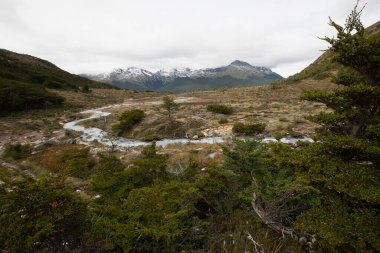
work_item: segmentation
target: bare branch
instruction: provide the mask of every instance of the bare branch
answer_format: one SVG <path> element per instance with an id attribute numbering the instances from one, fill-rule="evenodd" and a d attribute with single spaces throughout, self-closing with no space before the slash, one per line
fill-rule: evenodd
<path id="1" fill-rule="evenodd" d="M 252 242 L 253 242 L 255 250 L 256 253 L 265 253 L 265 250 L 262 244 L 260 244 L 254 240 L 251 234 L 247 231 L 246 230 L 247 238 Z"/>

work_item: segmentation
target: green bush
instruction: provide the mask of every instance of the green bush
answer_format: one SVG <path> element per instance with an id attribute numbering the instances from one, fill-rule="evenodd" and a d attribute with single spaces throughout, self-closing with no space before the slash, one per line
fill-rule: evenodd
<path id="1" fill-rule="evenodd" d="M 233 108 L 225 105 L 219 104 L 212 104 L 207 106 L 207 110 L 211 112 L 222 114 L 228 115 L 233 113 Z"/>
<path id="2" fill-rule="evenodd" d="M 0 197 L 1 201 L 0 210 L 0 252 L 80 252 L 85 238 L 85 234 L 91 224 L 87 202 L 73 193 L 73 189 L 68 186 L 59 178 L 51 178 L 39 178 L 39 180 L 9 180 L 6 185 L 0 186 Z"/>
<path id="3" fill-rule="evenodd" d="M 137 109 L 125 112 L 121 115 L 119 119 L 119 123 L 113 126 L 112 129 L 117 135 L 121 136 L 127 133 L 135 127 L 139 122 L 141 122 L 144 117 L 144 112 L 141 110 Z"/>
<path id="4" fill-rule="evenodd" d="M 47 108 L 62 105 L 64 101 L 63 97 L 56 95 L 47 91 L 43 87 L 37 86 L 17 84 L 8 84 L 0 83 L 0 114 L 8 114 L 15 111 L 21 111 L 34 109 Z"/>
<path id="5" fill-rule="evenodd" d="M 94 171 L 95 164 L 96 164 L 94 159 L 91 154 L 89 148 L 85 148 L 83 149 L 69 149 L 64 151 L 59 157 L 58 162 L 65 164 L 65 172 L 70 175 L 77 178 L 86 179 L 90 177 Z"/>
<path id="6" fill-rule="evenodd" d="M 155 141 L 160 139 L 159 137 L 153 134 L 148 134 L 144 136 L 143 140 L 149 142 Z"/>
<path id="7" fill-rule="evenodd" d="M 18 143 L 14 144 L 8 144 L 5 146 L 5 150 L 3 154 L 3 157 L 6 158 L 10 158 L 16 160 L 22 159 L 23 158 L 28 154 L 31 152 L 31 146 L 27 144 L 25 145 L 19 144 L 21 143 Z"/>
<path id="8" fill-rule="evenodd" d="M 282 134 L 278 133 L 276 133 L 276 135 L 275 133 L 273 137 L 277 140 L 279 141 L 282 137 Z"/>
<path id="9" fill-rule="evenodd" d="M 351 69 L 347 68 L 348 69 L 340 70 L 337 75 L 338 76 L 334 76 L 332 79 L 333 82 L 338 84 L 347 85 L 351 85 L 357 83 L 363 82 L 364 81 L 362 77 L 355 71 Z"/>
<path id="10" fill-rule="evenodd" d="M 217 122 L 220 124 L 224 124 L 228 123 L 228 119 L 224 118 L 221 119 Z"/>
<path id="11" fill-rule="evenodd" d="M 248 124 L 248 125 L 241 123 L 235 123 L 232 130 L 235 134 L 244 135 L 253 135 L 261 133 L 265 130 L 266 125 L 262 123 L 254 124 Z"/>
<path id="12" fill-rule="evenodd" d="M 81 92 L 86 93 L 90 93 L 90 89 L 88 85 L 86 84 L 82 87 L 81 88 Z"/>

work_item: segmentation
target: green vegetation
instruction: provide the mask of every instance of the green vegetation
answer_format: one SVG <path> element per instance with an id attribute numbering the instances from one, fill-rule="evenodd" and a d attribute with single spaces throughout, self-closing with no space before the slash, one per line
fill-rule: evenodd
<path id="1" fill-rule="evenodd" d="M 242 135 L 253 135 L 261 133 L 265 130 L 265 124 L 259 123 L 255 124 L 251 124 L 235 123 L 233 126 L 232 130 L 235 134 Z"/>
<path id="2" fill-rule="evenodd" d="M 119 136 L 122 136 L 126 134 L 134 128 L 138 123 L 142 121 L 144 117 L 144 112 L 141 110 L 135 109 L 133 110 L 124 112 L 119 118 L 119 123 L 117 124 L 112 127 L 113 131 Z"/>
<path id="3" fill-rule="evenodd" d="M 26 160 L 49 170 L 50 178 L 33 179 L 16 177 L 0 167 L 0 252 L 274 252 L 380 252 L 380 176 L 380 100 L 380 35 L 366 37 L 359 18 L 361 12 L 354 8 L 344 28 L 331 21 L 338 33 L 337 39 L 326 38 L 335 56 L 334 60 L 345 66 L 349 72 L 342 72 L 337 79 L 341 85 L 338 89 L 325 92 L 318 90 L 306 91 L 303 98 L 325 104 L 330 109 L 308 118 L 321 125 L 314 143 L 298 143 L 296 148 L 280 143 L 266 144 L 254 141 L 235 141 L 234 145 L 222 146 L 225 156 L 222 164 L 206 163 L 190 157 L 188 162 L 174 173 L 169 172 L 167 157 L 157 151 L 155 143 L 143 148 L 140 155 L 130 159 L 125 163 L 115 156 L 102 154 L 96 160 L 88 150 L 75 145 L 55 146 L 33 155 Z M 76 192 L 66 184 L 68 175 L 86 179 L 88 183 L 87 199 L 78 197 Z M 251 125 L 235 124 L 234 132 L 244 134 L 256 133 L 264 130 L 266 125 L 258 124 Z M 135 125 L 135 115 L 143 116 L 143 111 L 125 114 L 127 125 Z M 9 153 L 23 154 L 22 147 L 16 145 L 8 149 Z"/>
<path id="4" fill-rule="evenodd" d="M 374 252 L 380 250 L 379 232 L 376 225 L 380 219 L 379 205 L 380 201 L 380 179 L 378 175 L 380 163 L 380 131 L 379 127 L 380 111 L 380 67 L 380 35 L 365 37 L 365 30 L 360 20 L 361 11 L 356 6 L 343 27 L 330 20 L 330 25 L 337 30 L 337 38 L 324 38 L 331 45 L 331 49 L 335 54 L 335 60 L 349 69 L 348 76 L 354 74 L 360 78 L 346 78 L 342 88 L 328 92 L 309 91 L 304 95 L 304 99 L 322 102 L 335 111 L 328 113 L 322 113 L 309 119 L 324 125 L 320 132 L 321 142 L 305 149 L 305 154 L 309 155 L 309 160 L 304 168 L 309 174 L 310 183 L 320 192 L 321 205 L 315 207 L 301 214 L 296 224 L 302 231 L 317 233 L 330 249 L 338 251 L 345 249 L 358 252 Z"/>
<path id="5" fill-rule="evenodd" d="M 219 252 L 223 249 L 229 252 L 254 251 L 255 245 L 251 239 L 265 238 L 259 242 L 263 247 L 282 250 L 299 248 L 296 242 L 270 231 L 254 217 L 251 210 L 247 191 L 250 187 L 250 181 L 245 172 L 236 169 L 233 161 L 236 151 L 225 149 L 227 161 L 221 169 L 211 165 L 202 169 L 196 160 L 190 161 L 188 167 L 177 176 L 167 172 L 166 158 L 157 153 L 154 144 L 144 148 L 140 157 L 134 160 L 127 166 L 114 156 L 100 155 L 99 160 L 94 169 L 89 189 L 94 195 L 99 194 L 97 199 L 86 201 L 76 196 L 72 188 L 64 185 L 65 177 L 35 180 L 8 180 L 2 176 L 1 180 L 6 183 L 0 185 L 0 198 L 2 202 L 0 209 L 0 250 L 5 251 L 27 252 L 50 251 L 69 251 L 86 252 L 90 251 L 113 252 L 158 252 L 203 251 Z M 71 160 L 65 151 L 58 156 L 66 160 Z M 49 160 L 47 156 L 42 156 L 43 161 Z M 48 152 L 54 154 L 54 148 Z M 70 166 L 68 162 L 64 167 Z"/>
<path id="6" fill-rule="evenodd" d="M 33 148 L 29 145 L 23 145 L 19 143 L 15 143 L 17 144 L 9 144 L 5 145 L 5 149 L 3 153 L 3 157 L 6 158 L 10 158 L 16 160 L 18 160 L 24 158 L 29 154 L 31 153 L 32 149 Z"/>
<path id="7" fill-rule="evenodd" d="M 90 89 L 88 85 L 89 84 L 85 84 L 82 88 L 81 86 L 81 91 L 84 93 L 90 93 Z"/>
<path id="8" fill-rule="evenodd" d="M 161 139 L 157 136 L 152 134 L 148 134 L 144 136 L 143 140 L 149 142 Z"/>
<path id="9" fill-rule="evenodd" d="M 154 144 L 143 149 L 141 158 L 132 162 L 132 166 L 128 169 L 115 157 L 101 157 L 97 171 L 97 176 L 93 178 L 91 189 L 100 195 L 94 210 L 99 218 L 93 229 L 98 232 L 93 239 L 98 244 L 106 237 L 108 242 L 107 246 L 109 251 L 168 252 L 178 252 L 182 250 L 196 250 L 203 251 L 207 249 L 218 252 L 223 248 L 232 252 L 240 252 L 244 249 L 254 249 L 254 245 L 246 236 L 247 228 L 255 238 L 269 233 L 274 237 L 264 242 L 266 247 L 273 244 L 274 240 L 280 240 L 279 249 L 284 249 L 290 245 L 294 245 L 297 249 L 297 244 L 288 239 L 282 240 L 280 235 L 273 234 L 256 220 L 249 209 L 249 202 L 239 197 L 249 186 L 249 177 L 229 169 L 233 165 L 227 162 L 223 168 L 208 167 L 203 173 L 197 162 L 193 160 L 181 174 L 175 176 L 166 172 L 166 158 L 157 154 Z"/>
<path id="10" fill-rule="evenodd" d="M 296 74 L 284 80 L 285 83 L 290 83 L 288 84 L 299 82 L 306 79 L 312 79 L 317 80 L 328 79 L 334 76 L 334 71 L 338 71 L 343 68 L 342 67 L 339 63 L 333 61 L 333 53 L 329 51 L 325 53 L 316 60 L 316 61 L 306 68 L 299 73 Z"/>
<path id="11" fill-rule="evenodd" d="M 42 167 L 48 171 L 48 172 L 57 174 L 63 176 L 72 176 L 77 178 L 86 179 L 92 174 L 94 173 L 95 165 L 95 160 L 89 151 L 89 148 L 82 148 L 78 146 L 74 145 L 64 145 L 62 146 L 54 146 L 47 149 L 42 152 L 35 155 L 30 158 L 31 161 L 37 165 Z"/>
<path id="12" fill-rule="evenodd" d="M 273 73 L 272 74 L 265 76 L 260 77 L 256 76 L 251 76 L 247 78 L 238 78 L 228 75 L 220 77 L 206 78 L 208 77 L 192 78 L 187 77 L 183 78 L 179 78 L 171 82 L 159 89 L 159 91 L 182 92 L 192 91 L 199 90 L 207 90 L 224 88 L 229 87 L 255 86 L 267 84 L 273 81 L 282 79 L 282 77 L 277 74 Z"/>
<path id="13" fill-rule="evenodd" d="M 220 124 L 225 124 L 229 122 L 228 119 L 224 118 L 221 119 L 217 122 Z"/>
<path id="14" fill-rule="evenodd" d="M 34 109 L 48 108 L 60 106 L 63 104 L 64 98 L 52 93 L 47 91 L 42 87 L 33 86 L 25 84 L 18 84 L 14 83 L 6 84 L 2 83 L 0 79 L 0 115 L 8 115 L 13 112 L 20 111 L 26 111 Z"/>
<path id="15" fill-rule="evenodd" d="M 229 115 L 233 113 L 233 109 L 232 107 L 220 104 L 210 104 L 212 105 L 208 105 L 207 108 L 208 111 L 216 113 L 221 114 Z"/>
<path id="16" fill-rule="evenodd" d="M 279 144 L 272 144 L 270 149 L 263 152 L 258 148 L 246 151 L 250 156 L 243 154 L 234 156 L 234 161 L 239 161 L 239 170 L 246 168 L 253 179 L 252 189 L 252 204 L 255 211 L 268 226 L 276 231 L 291 235 L 295 234 L 309 242 L 312 250 L 320 252 L 378 252 L 380 248 L 379 230 L 377 225 L 380 220 L 379 206 L 380 202 L 380 179 L 378 175 L 380 163 L 380 131 L 379 127 L 380 109 L 379 99 L 380 93 L 380 60 L 380 35 L 366 37 L 363 27 L 359 19 L 361 12 L 356 7 L 347 20 L 345 27 L 340 26 L 334 22 L 329 23 L 337 30 L 337 38 L 325 38 L 331 45 L 331 50 L 334 54 L 334 60 L 349 69 L 344 78 L 338 78 L 343 86 L 338 89 L 326 92 L 318 90 L 307 91 L 302 98 L 323 103 L 333 111 L 325 112 L 308 118 L 322 125 L 318 138 L 319 142 L 308 144 L 302 144 L 294 150 L 287 146 Z"/>
<path id="17" fill-rule="evenodd" d="M 332 78 L 334 82 L 339 83 L 335 79 L 338 73 L 345 72 L 349 72 L 352 70 L 348 66 L 340 62 L 335 60 L 336 52 L 333 50 L 327 50 L 323 55 L 319 57 L 316 61 L 306 68 L 300 72 L 284 80 L 283 82 L 288 83 L 293 83 L 301 81 L 307 79 L 313 79 L 317 80 L 324 79 L 328 79 Z M 378 36 L 380 33 L 380 23 L 378 22 L 373 25 L 367 28 L 368 29 L 363 29 L 363 37 L 365 38 L 374 36 Z"/>
<path id="18" fill-rule="evenodd" d="M 69 73 L 61 69 L 49 62 L 35 57 L 16 53 L 2 49 L 0 49 L 0 83 L 4 84 L 8 84 L 15 82 L 36 86 L 41 86 L 54 89 L 63 89 L 80 90 L 80 87 L 84 87 L 86 86 L 94 88 L 111 88 L 112 86 L 94 81 L 75 75 Z"/>
<path id="19" fill-rule="evenodd" d="M 173 110 L 174 110 L 179 107 L 178 106 L 172 98 L 168 96 L 164 96 L 163 99 L 163 103 L 162 107 L 167 111 L 169 120 L 170 121 L 173 119 L 171 118 Z"/>
<path id="20" fill-rule="evenodd" d="M 106 84 L 95 82 L 79 76 L 74 75 L 60 69 L 51 63 L 31 56 L 14 53 L 0 48 L 0 116 L 8 115 L 14 112 L 21 111 L 28 111 L 36 109 L 48 109 L 63 105 L 64 98 L 46 90 L 47 89 L 55 89 L 89 92 L 89 88 L 112 88 L 112 86 Z"/>
<path id="21" fill-rule="evenodd" d="M 83 179 L 87 179 L 91 175 L 92 175 L 94 171 L 95 161 L 92 156 L 89 152 L 89 148 L 82 149 L 66 149 L 63 153 L 59 155 L 58 159 L 58 163 L 64 166 L 63 173 L 75 177 Z"/>
<path id="22" fill-rule="evenodd" d="M 0 208 L 0 251 L 5 252 L 66 252 L 80 249 L 85 233 L 89 227 L 90 223 L 90 219 L 86 202 L 72 193 L 72 189 L 64 184 L 61 180 L 53 178 L 48 179 L 44 178 L 37 181 L 27 180 L 12 182 L 8 184 L 0 186 L 0 199 L 1 203 Z M 12 186 L 11 192 L 9 189 L 10 185 Z"/>

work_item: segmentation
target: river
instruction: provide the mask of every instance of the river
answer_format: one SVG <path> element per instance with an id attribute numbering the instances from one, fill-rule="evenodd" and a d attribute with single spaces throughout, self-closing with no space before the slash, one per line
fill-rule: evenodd
<path id="1" fill-rule="evenodd" d="M 80 112 L 82 114 L 88 114 L 89 116 L 85 118 L 69 122 L 64 124 L 63 128 L 69 130 L 77 131 L 83 134 L 79 137 L 81 141 L 85 142 L 89 142 L 96 141 L 105 145 L 111 146 L 126 147 L 136 147 L 149 145 L 153 142 L 148 142 L 137 140 L 129 139 L 121 137 L 109 137 L 106 132 L 98 128 L 90 127 L 85 127 L 78 124 L 91 119 L 94 119 L 109 116 L 111 113 L 103 111 L 104 110 L 115 106 L 128 105 L 128 103 L 123 103 L 125 104 L 120 104 L 111 106 L 103 107 L 96 109 L 88 110 Z M 198 144 L 211 144 L 222 143 L 232 139 L 230 137 L 206 137 L 195 140 L 186 138 L 172 139 L 163 139 L 155 142 L 157 146 L 164 147 L 171 144 L 191 144 L 189 143 Z M 305 136 L 300 138 L 294 138 L 288 137 L 278 140 L 283 143 L 291 144 L 295 145 L 297 141 L 314 142 L 311 138 Z M 266 143 L 269 142 L 275 142 L 279 141 L 272 137 L 264 137 L 261 141 Z M 175 100 L 177 102 L 182 102 L 191 100 L 191 98 L 180 98 Z M 157 104 L 157 102 L 152 102 L 152 104 Z"/>

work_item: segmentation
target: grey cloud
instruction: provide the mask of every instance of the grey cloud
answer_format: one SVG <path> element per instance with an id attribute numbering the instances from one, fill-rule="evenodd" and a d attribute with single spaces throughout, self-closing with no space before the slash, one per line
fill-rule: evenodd
<path id="1" fill-rule="evenodd" d="M 295 73 L 308 65 L 327 48 L 327 44 L 320 41 L 317 37 L 334 35 L 334 31 L 327 24 L 329 15 L 338 22 L 342 24 L 356 1 L 338 0 L 237 0 L 233 1 L 227 0 L 114 0 L 110 1 L 96 0 L 35 0 L 31 1 L 19 0 L 0 0 L 0 33 L 2 37 L 0 47 L 44 58 L 69 71 L 76 73 L 94 73 L 106 71 L 116 67 L 136 66 L 153 70 L 168 67 L 188 67 L 199 68 L 225 65 L 236 59 L 246 60 L 252 64 L 270 67 L 286 76 Z M 363 21 L 366 26 L 379 20 L 380 4 L 379 0 L 367 0 L 368 5 L 363 14 Z"/>

